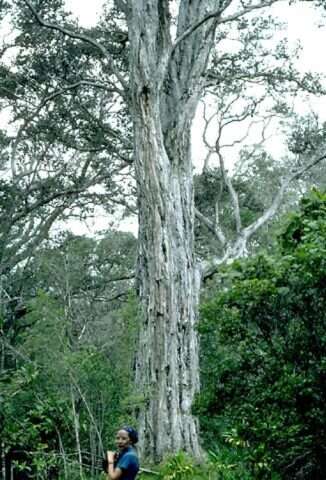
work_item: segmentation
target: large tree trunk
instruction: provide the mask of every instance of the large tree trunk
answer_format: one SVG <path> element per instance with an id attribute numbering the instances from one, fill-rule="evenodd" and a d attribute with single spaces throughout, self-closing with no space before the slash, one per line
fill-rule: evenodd
<path id="1" fill-rule="evenodd" d="M 200 92 L 197 81 L 206 64 L 207 31 L 197 43 L 195 50 L 205 44 L 203 56 L 197 59 L 193 44 L 188 50 L 175 52 L 173 59 L 168 55 L 171 49 L 168 0 L 133 0 L 129 16 L 129 32 L 131 47 L 131 77 L 135 148 L 135 164 L 138 187 L 139 231 L 139 280 L 141 303 L 143 308 L 139 351 L 136 367 L 136 381 L 138 387 L 144 395 L 144 403 L 139 415 L 140 433 L 140 448 L 142 456 L 157 461 L 169 453 L 184 450 L 198 458 L 200 454 L 199 438 L 197 422 L 191 414 L 193 398 L 199 387 L 198 348 L 195 325 L 197 316 L 200 276 L 194 260 L 194 214 L 190 130 Z M 196 21 L 200 12 L 199 2 L 189 2 L 193 7 L 185 6 L 179 17 L 179 29 L 186 29 L 192 17 L 186 18 L 190 10 Z"/>
<path id="2" fill-rule="evenodd" d="M 141 410 L 140 419 L 142 453 L 147 457 L 157 460 L 169 452 L 174 452 L 183 449 L 198 457 L 200 453 L 199 448 L 197 424 L 191 414 L 191 407 L 194 395 L 199 389 L 198 350 L 195 328 L 199 284 L 194 263 L 193 248 L 193 209 L 192 178 L 184 172 L 178 163 L 171 162 L 161 141 L 162 135 L 155 120 L 155 107 L 146 99 L 142 102 L 144 116 L 135 129 L 137 146 L 136 154 L 139 200 L 139 265 L 141 302 L 143 307 L 140 343 L 136 374 L 136 383 L 145 394 L 145 408 Z"/>

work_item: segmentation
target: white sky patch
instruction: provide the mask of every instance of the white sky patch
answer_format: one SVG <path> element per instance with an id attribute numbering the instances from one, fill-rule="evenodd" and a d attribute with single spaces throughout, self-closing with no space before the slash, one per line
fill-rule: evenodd
<path id="1" fill-rule="evenodd" d="M 90 27 L 94 26 L 97 22 L 103 7 L 105 0 L 66 0 L 66 5 L 68 10 L 70 10 L 73 14 L 77 16 L 82 26 L 86 27 Z"/>
<path id="2" fill-rule="evenodd" d="M 320 10 L 315 9 L 306 3 L 293 6 L 282 5 L 274 9 L 280 17 L 284 17 L 287 21 L 288 25 L 288 39 L 290 43 L 301 42 L 303 49 L 298 67 L 303 71 L 312 71 L 326 74 L 326 63 L 325 58 L 322 54 L 321 50 L 326 42 L 326 18 L 324 18 L 324 25 L 321 25 L 321 21 Z"/>

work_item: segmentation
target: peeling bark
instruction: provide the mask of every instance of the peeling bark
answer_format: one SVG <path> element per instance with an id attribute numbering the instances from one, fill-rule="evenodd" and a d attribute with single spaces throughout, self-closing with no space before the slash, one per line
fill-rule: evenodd
<path id="1" fill-rule="evenodd" d="M 146 393 L 145 406 L 140 415 L 140 423 L 143 454 L 155 460 L 161 459 L 165 453 L 184 449 L 197 456 L 200 454 L 197 425 L 191 414 L 191 406 L 194 395 L 199 390 L 198 365 L 198 347 L 195 332 L 196 316 L 199 286 L 194 277 L 195 265 L 193 250 L 193 197 L 191 175 L 183 171 L 183 166 L 178 161 L 171 162 L 166 152 L 160 122 L 157 100 L 150 95 L 142 93 L 138 98 L 139 116 L 135 126 L 136 156 L 135 161 L 138 181 L 140 298 L 143 307 L 140 346 L 136 371 L 136 381 L 141 390 Z M 185 140 L 189 146 L 189 133 Z"/>
<path id="2" fill-rule="evenodd" d="M 200 95 L 200 77 L 206 66 L 210 45 L 213 40 L 212 25 L 208 23 L 194 34 L 193 43 L 182 45 L 171 54 L 172 45 L 170 34 L 168 2 L 144 1 L 131 2 L 129 23 L 132 73 L 131 80 L 135 151 L 135 165 L 138 188 L 139 232 L 139 262 L 138 266 L 142 319 L 139 353 L 136 364 L 136 382 L 144 397 L 144 403 L 139 413 L 140 436 L 140 448 L 142 456 L 158 462 L 169 453 L 184 450 L 197 458 L 201 456 L 197 422 L 190 412 L 195 394 L 199 389 L 198 348 L 196 326 L 200 281 L 200 273 L 194 257 L 194 210 L 190 131 L 192 121 Z M 203 7 L 197 2 L 184 2 L 179 17 L 178 35 L 182 33 L 196 17 L 202 13 Z"/>

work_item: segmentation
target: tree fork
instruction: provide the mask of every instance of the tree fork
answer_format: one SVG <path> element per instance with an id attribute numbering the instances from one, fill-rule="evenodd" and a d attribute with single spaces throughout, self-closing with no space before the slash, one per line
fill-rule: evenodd
<path id="1" fill-rule="evenodd" d="M 201 76 L 206 67 L 208 55 L 214 36 L 211 22 L 197 30 L 190 40 L 182 43 L 182 49 L 173 49 L 170 34 L 170 18 L 167 1 L 161 2 L 141 0 L 132 4 L 128 18 L 131 50 L 131 79 L 132 111 L 134 127 L 135 166 L 138 189 L 139 229 L 139 280 L 142 311 L 141 335 L 136 366 L 136 384 L 145 397 L 139 416 L 141 455 L 157 462 L 168 454 L 183 450 L 197 458 L 201 458 L 197 420 L 190 413 L 195 394 L 199 391 L 199 356 L 196 329 L 200 282 L 200 273 L 194 257 L 194 209 L 190 130 L 201 90 Z M 181 35 L 188 25 L 204 13 L 204 8 L 198 3 L 186 6 L 186 1 L 180 8 L 177 35 Z M 202 54 L 198 57 L 193 52 L 193 48 Z"/>

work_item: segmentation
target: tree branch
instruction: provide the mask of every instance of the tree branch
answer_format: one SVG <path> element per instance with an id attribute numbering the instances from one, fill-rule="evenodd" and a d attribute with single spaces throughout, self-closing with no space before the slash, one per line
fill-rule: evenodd
<path id="1" fill-rule="evenodd" d="M 285 179 L 282 183 L 279 190 L 275 196 L 271 205 L 257 220 L 243 230 L 244 239 L 247 242 L 253 234 L 275 215 L 283 199 L 284 193 L 291 182 L 296 179 L 300 177 L 307 171 L 325 159 L 326 159 L 326 154 L 318 157 Z"/>
<path id="2" fill-rule="evenodd" d="M 233 186 L 231 179 L 227 173 L 225 169 L 224 160 L 219 148 L 218 144 L 216 144 L 216 150 L 219 160 L 222 176 L 225 184 L 228 189 L 231 199 L 235 219 L 236 229 L 237 233 L 240 233 L 242 224 L 241 219 L 239 203 L 238 195 Z"/>
<path id="3" fill-rule="evenodd" d="M 227 243 L 224 255 L 221 257 L 216 257 L 208 261 L 202 262 L 203 281 L 209 278 L 217 272 L 220 265 L 227 262 L 231 262 L 236 259 L 244 256 L 248 241 L 256 231 L 273 218 L 281 204 L 283 199 L 284 193 L 291 182 L 300 177 L 307 171 L 326 159 L 326 154 L 316 158 L 312 161 L 287 177 L 282 183 L 269 208 L 255 221 L 247 227 L 241 230 L 233 244 L 229 242 Z"/>
<path id="4" fill-rule="evenodd" d="M 171 56 L 179 44 L 192 34 L 192 33 L 208 21 L 214 18 L 218 18 L 222 14 L 225 9 L 220 8 L 210 13 L 194 24 L 189 27 L 184 33 L 177 38 L 172 46 Z M 269 0 L 267 1 L 263 1 L 258 4 L 250 6 L 251 7 L 244 8 L 239 12 L 229 16 L 223 17 L 217 20 L 217 25 L 234 21 L 248 13 L 252 12 L 252 11 L 270 6 L 278 0 Z"/>
<path id="5" fill-rule="evenodd" d="M 35 8 L 29 0 L 23 0 L 32 13 L 36 19 L 39 24 L 44 27 L 50 29 L 57 31 L 71 38 L 85 42 L 92 45 L 99 50 L 107 61 L 112 72 L 116 77 L 119 81 L 125 92 L 129 91 L 128 90 L 128 85 L 123 77 L 117 69 L 111 56 L 106 48 L 100 43 L 95 40 L 91 37 L 85 34 L 75 32 L 71 30 L 58 25 L 46 22 L 38 13 Z"/>
<path id="6" fill-rule="evenodd" d="M 105 84 L 88 80 L 81 80 L 65 87 L 59 88 L 59 89 L 44 97 L 34 111 L 26 118 L 21 126 L 18 131 L 16 138 L 12 147 L 11 158 L 11 165 L 12 173 L 13 177 L 21 177 L 17 173 L 15 164 L 17 149 L 22 137 L 24 131 L 27 127 L 40 112 L 47 103 L 66 92 L 77 88 L 83 85 L 92 86 L 99 88 L 106 88 Z"/>
<path id="7" fill-rule="evenodd" d="M 215 225 L 213 222 L 212 222 L 205 216 L 196 208 L 195 209 L 195 214 L 196 216 L 200 221 L 202 223 L 209 229 L 220 242 L 223 247 L 226 243 L 226 239 L 224 234 L 217 221 Z"/>

